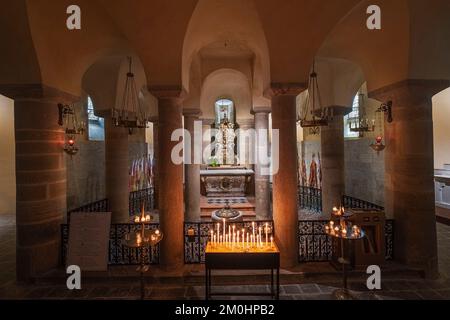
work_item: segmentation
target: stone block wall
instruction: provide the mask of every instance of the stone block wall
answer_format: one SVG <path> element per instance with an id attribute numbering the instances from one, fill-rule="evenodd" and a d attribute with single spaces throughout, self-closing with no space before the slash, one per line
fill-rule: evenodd
<path id="1" fill-rule="evenodd" d="M 384 152 L 378 154 L 368 146 L 372 143 L 372 139 L 362 138 L 360 139 L 353 139 L 345 140 L 345 176 L 346 194 L 350 196 L 374 203 L 378 205 L 384 206 Z"/>
<path id="2" fill-rule="evenodd" d="M 79 148 L 78 154 L 72 157 L 66 155 L 67 173 L 67 204 L 68 210 L 79 207 L 92 202 L 106 198 L 105 183 L 105 145 L 104 141 L 82 141 L 77 143 Z M 133 160 L 141 157 L 147 154 L 147 143 L 134 141 L 129 143 L 129 161 L 130 165 Z"/>
<path id="3" fill-rule="evenodd" d="M 384 204 L 384 152 L 378 154 L 369 146 L 373 141 L 372 137 L 368 138 L 350 139 L 345 139 L 345 175 L 346 195 L 347 195 L 383 206 Z M 299 169 L 301 164 L 301 152 L 303 152 L 305 158 L 307 169 L 307 174 L 309 178 L 309 168 L 312 159 L 312 155 L 316 154 L 316 163 L 318 160 L 317 154 L 321 152 L 320 140 L 314 140 L 310 141 L 304 141 L 299 144 Z"/>

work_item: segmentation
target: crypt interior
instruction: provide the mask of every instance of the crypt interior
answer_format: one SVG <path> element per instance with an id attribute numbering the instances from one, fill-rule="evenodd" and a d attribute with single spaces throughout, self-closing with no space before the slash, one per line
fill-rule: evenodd
<path id="1" fill-rule="evenodd" d="M 70 31 L 66 26 L 68 1 L 2 1 L 0 72 L 0 299 L 76 299 L 80 298 L 161 299 L 204 299 L 209 297 L 208 259 L 222 245 L 246 259 L 247 250 L 277 254 L 280 286 L 277 295 L 269 283 L 263 270 L 240 270 L 238 266 L 214 271 L 212 290 L 233 297 L 233 292 L 270 291 L 269 297 L 284 299 L 333 299 L 335 290 L 342 286 L 342 268 L 346 291 L 360 299 L 450 299 L 450 140 L 447 125 L 450 120 L 450 2 L 446 0 L 380 0 L 382 29 L 369 31 L 366 22 L 371 1 L 361 0 L 131 0 L 79 0 L 82 28 Z M 82 265 L 83 289 L 71 291 L 66 288 L 66 268 L 72 260 Z M 383 276 L 382 289 L 374 292 L 366 288 L 367 266 L 380 265 Z M 139 246 L 149 233 L 149 246 Z M 345 249 L 349 252 L 349 263 L 342 260 Z"/>

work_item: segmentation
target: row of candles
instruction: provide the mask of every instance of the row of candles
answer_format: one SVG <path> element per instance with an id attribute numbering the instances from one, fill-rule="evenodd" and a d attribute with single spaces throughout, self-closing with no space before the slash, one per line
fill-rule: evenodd
<path id="1" fill-rule="evenodd" d="M 357 238 L 361 236 L 361 228 L 356 225 L 348 225 L 347 222 L 343 221 L 338 225 L 335 225 L 334 221 L 330 221 L 328 225 L 325 226 L 326 233 L 339 236 L 346 238 Z"/>
<path id="2" fill-rule="evenodd" d="M 255 222 L 252 222 L 251 232 L 246 231 L 246 229 L 238 230 L 235 225 L 228 225 L 228 233 L 227 230 L 226 220 L 223 218 L 222 227 L 220 223 L 217 223 L 215 232 L 214 230 L 210 230 L 210 242 L 213 247 L 220 246 L 224 246 L 228 248 L 257 248 L 262 249 L 267 247 L 272 248 L 274 247 L 274 240 L 272 234 L 269 238 L 269 233 L 271 233 L 271 229 L 267 223 L 265 223 L 264 227 L 256 227 Z"/>
<path id="3" fill-rule="evenodd" d="M 135 216 L 134 221 L 134 223 L 139 224 L 141 224 L 141 228 L 140 232 L 136 232 L 136 243 L 141 246 L 142 242 L 148 243 L 149 241 L 153 243 L 154 242 L 161 236 L 161 234 L 159 230 L 155 230 L 155 232 L 149 236 L 151 237 L 149 238 L 145 237 L 145 223 L 150 222 L 151 220 L 151 216 L 150 214 L 146 214 L 145 209 L 145 201 L 142 205 L 141 215 L 139 216 Z"/>
<path id="4" fill-rule="evenodd" d="M 160 231 L 159 230 L 155 230 L 154 234 L 152 234 L 151 233 L 150 238 L 146 238 L 145 235 L 145 233 L 137 232 L 136 235 L 136 242 L 139 246 L 142 242 L 148 243 L 146 242 L 155 242 L 160 235 Z"/>
<path id="5" fill-rule="evenodd" d="M 360 237 L 362 232 L 361 228 L 356 225 L 347 222 L 344 218 L 345 212 L 345 208 L 343 207 L 338 208 L 334 206 L 332 215 L 339 218 L 339 224 L 335 223 L 334 221 L 330 221 L 328 225 L 325 226 L 326 233 L 346 238 L 356 238 Z"/>

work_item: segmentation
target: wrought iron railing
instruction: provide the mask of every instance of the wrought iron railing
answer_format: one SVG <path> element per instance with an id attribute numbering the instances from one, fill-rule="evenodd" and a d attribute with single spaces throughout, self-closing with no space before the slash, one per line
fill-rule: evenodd
<path id="1" fill-rule="evenodd" d="M 351 208 L 370 209 L 374 210 L 383 211 L 384 209 L 383 207 L 366 201 L 349 196 L 344 195 L 342 198 L 342 202 L 344 207 Z"/>
<path id="2" fill-rule="evenodd" d="M 71 210 L 67 212 L 67 223 L 70 223 L 70 217 L 72 213 L 77 212 L 107 212 L 109 209 L 109 203 L 108 199 L 103 199 L 98 201 L 97 201 Z"/>
<path id="3" fill-rule="evenodd" d="M 299 221 L 298 226 L 299 252 L 299 262 L 315 262 L 330 261 L 333 253 L 332 240 L 325 232 L 325 225 L 329 222 L 324 220 L 316 220 L 314 221 Z M 393 260 L 394 256 L 394 220 L 386 220 L 385 225 L 385 254 L 386 260 Z"/>
<path id="4" fill-rule="evenodd" d="M 122 245 L 122 241 L 126 234 L 138 230 L 136 229 L 141 227 L 136 224 L 112 224 L 110 230 L 108 264 L 111 265 L 140 265 L 140 253 L 138 248 L 128 248 Z M 62 265 L 65 265 L 66 261 L 69 236 L 69 224 L 65 224 L 61 226 L 61 249 Z M 150 251 L 149 248 L 144 248 L 144 260 L 146 264 L 159 264 L 159 244 L 152 249 Z M 149 224 L 146 224 L 146 229 L 153 230 L 159 228 L 159 224 L 153 223 Z"/>
<path id="5" fill-rule="evenodd" d="M 155 205 L 154 188 L 149 188 L 141 190 L 132 192 L 129 195 L 129 210 L 130 216 L 135 215 L 140 212 L 142 208 L 142 204 L 145 203 L 146 211 L 149 211 L 155 209 Z M 70 215 L 75 212 L 107 212 L 109 209 L 109 203 L 108 199 L 103 199 L 71 210 L 67 212 L 67 222 L 70 223 Z"/>
<path id="6" fill-rule="evenodd" d="M 184 256 L 185 264 L 200 264 L 205 262 L 205 251 L 208 240 L 209 239 L 211 230 L 215 231 L 216 222 L 195 222 L 191 223 L 187 222 L 184 225 Z M 244 228 L 250 230 L 253 222 L 255 223 L 255 228 L 264 227 L 266 223 L 272 230 L 272 236 L 275 232 L 273 220 L 260 220 L 262 221 L 249 221 L 233 223 L 237 228 L 239 230 Z M 194 236 L 189 235 L 189 230 L 193 230 Z"/>
<path id="7" fill-rule="evenodd" d="M 298 189 L 299 196 L 298 197 L 299 204 L 299 208 L 311 210 L 311 211 L 322 212 L 322 190 L 320 189 L 304 186 L 299 186 Z"/>
<path id="8" fill-rule="evenodd" d="M 155 208 L 155 195 L 154 188 L 147 188 L 147 189 L 131 192 L 129 198 L 129 211 L 131 216 L 138 214 L 142 209 L 142 205 L 144 202 L 146 211 L 154 210 Z"/>

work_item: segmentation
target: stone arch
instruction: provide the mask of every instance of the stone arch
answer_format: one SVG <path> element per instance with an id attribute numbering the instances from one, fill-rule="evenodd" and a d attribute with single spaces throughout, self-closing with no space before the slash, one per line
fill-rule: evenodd
<path id="1" fill-rule="evenodd" d="M 252 97 L 250 81 L 246 75 L 239 71 L 232 69 L 219 69 L 208 75 L 205 79 L 202 86 L 200 101 L 200 108 L 202 112 L 202 116 L 206 119 L 214 119 L 214 107 L 215 103 L 218 98 L 227 98 L 233 101 L 235 106 L 236 118 L 239 119 L 248 119 L 252 117 L 250 112 L 252 107 Z"/>
<path id="2" fill-rule="evenodd" d="M 216 64 L 216 69 L 235 67 L 240 64 L 242 69 L 242 65 L 246 64 L 249 70 L 252 87 L 255 96 L 262 96 L 264 90 L 270 83 L 270 63 L 267 44 L 259 17 L 253 2 L 240 0 L 226 1 L 214 1 L 200 0 L 197 5 L 189 24 L 184 41 L 182 63 L 182 79 L 183 85 L 192 95 L 192 89 L 196 86 L 192 82 L 191 75 L 196 64 Z M 207 73 L 214 71 L 210 69 Z"/>

